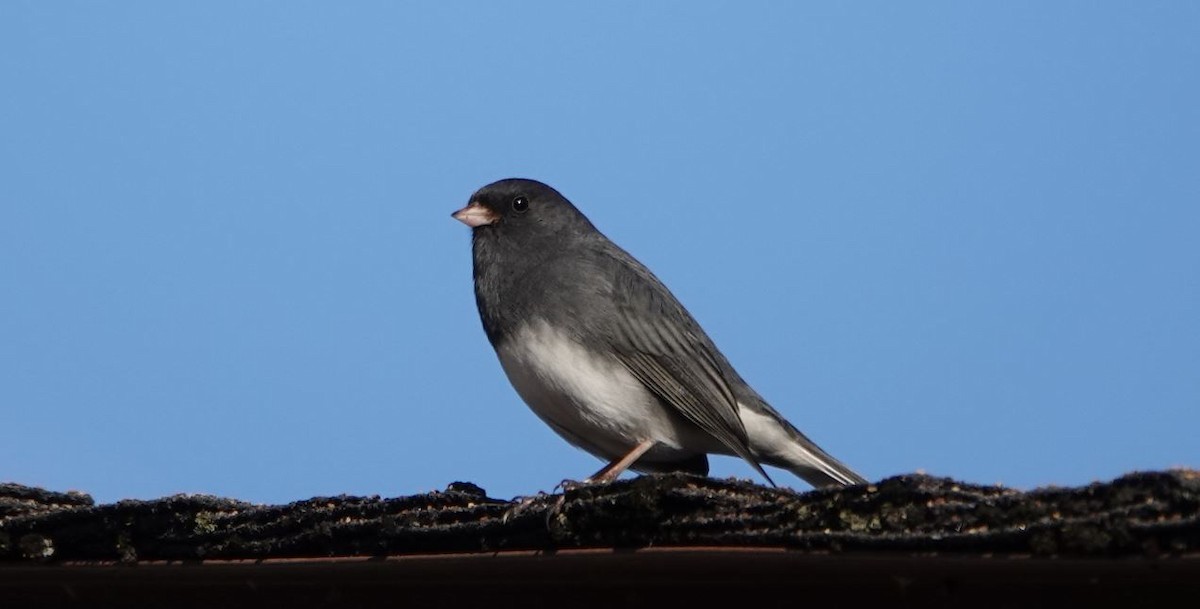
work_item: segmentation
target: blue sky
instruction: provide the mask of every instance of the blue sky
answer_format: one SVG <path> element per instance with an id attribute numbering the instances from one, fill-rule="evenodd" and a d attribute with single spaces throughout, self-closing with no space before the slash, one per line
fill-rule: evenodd
<path id="1" fill-rule="evenodd" d="M 469 479 L 498 497 L 529 494 L 593 472 L 601 463 L 565 443 L 533 416 L 510 388 L 480 327 L 472 295 L 468 230 L 449 217 L 477 187 L 513 175 L 548 181 L 573 200 L 604 232 L 651 267 L 690 309 L 746 379 L 818 443 L 872 479 L 914 471 L 1019 487 L 1082 484 L 1135 470 L 1200 465 L 1200 5 L 1190 2 L 823 3 L 575 3 L 21 2 L 0 3 L 0 416 L 0 480 L 92 492 L 100 501 L 197 491 L 271 503 L 338 493 L 405 495 Z M 713 475 L 755 476 L 743 462 L 717 456 Z M 778 482 L 807 487 L 782 471 Z"/>

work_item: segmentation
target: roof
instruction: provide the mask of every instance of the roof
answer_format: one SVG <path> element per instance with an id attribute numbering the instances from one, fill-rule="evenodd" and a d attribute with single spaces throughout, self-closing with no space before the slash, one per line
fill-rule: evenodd
<path id="1" fill-rule="evenodd" d="M 102 600 L 122 589 L 143 591 L 158 582 L 156 601 L 196 599 L 195 590 L 207 590 L 224 603 L 249 595 L 247 585 L 283 594 L 255 601 L 279 600 L 315 586 L 344 594 L 394 594 L 396 589 L 470 595 L 502 584 L 511 592 L 556 590 L 585 604 L 600 604 L 621 589 L 651 596 L 685 581 L 696 596 L 711 588 L 802 589 L 808 594 L 865 594 L 877 601 L 920 590 L 945 597 L 950 585 L 977 604 L 1049 582 L 1110 599 L 1121 590 L 1146 588 L 1141 596 L 1200 589 L 1200 472 L 1176 470 L 1131 474 L 1109 482 L 1074 488 L 1045 488 L 1027 492 L 919 475 L 899 476 L 868 485 L 800 493 L 738 480 L 676 475 L 647 476 L 600 485 L 568 485 L 563 492 L 514 501 L 491 498 L 474 483 L 452 483 L 446 490 L 396 498 L 338 496 L 309 499 L 284 505 L 258 505 L 197 494 L 97 505 L 85 494 L 55 492 L 12 484 L 0 485 L 0 596 L 27 588 L 63 595 L 63 590 L 93 590 L 91 600 Z"/>

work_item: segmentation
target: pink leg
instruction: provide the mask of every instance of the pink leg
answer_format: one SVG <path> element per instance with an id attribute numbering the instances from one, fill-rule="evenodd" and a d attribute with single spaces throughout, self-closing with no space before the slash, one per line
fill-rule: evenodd
<path id="1" fill-rule="evenodd" d="M 655 444 L 655 440 L 645 440 L 636 446 L 627 454 L 623 457 L 613 461 L 587 479 L 586 482 L 597 482 L 606 483 L 614 480 Z"/>

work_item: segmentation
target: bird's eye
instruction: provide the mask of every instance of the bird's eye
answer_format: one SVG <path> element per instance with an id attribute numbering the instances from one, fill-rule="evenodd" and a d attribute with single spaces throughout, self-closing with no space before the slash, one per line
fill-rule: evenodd
<path id="1" fill-rule="evenodd" d="M 523 196 L 519 196 L 514 198 L 512 202 L 512 206 L 513 210 L 519 213 L 525 212 L 528 208 L 528 200 Z"/>

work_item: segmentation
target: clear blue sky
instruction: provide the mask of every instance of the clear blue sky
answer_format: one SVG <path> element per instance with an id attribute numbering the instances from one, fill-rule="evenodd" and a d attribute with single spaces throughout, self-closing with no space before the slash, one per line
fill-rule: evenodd
<path id="1" fill-rule="evenodd" d="M 1196 2 L 812 3 L 585 3 L 8 2 L 0 12 L 0 480 L 92 492 L 100 501 L 197 491 L 271 503 L 335 493 L 405 495 L 468 479 L 500 497 L 534 493 L 592 472 L 601 464 L 553 435 L 512 392 L 479 325 L 472 294 L 468 230 L 448 216 L 486 182 L 512 176 L 538 178 L 564 191 L 607 234 L 651 267 L 687 305 L 745 377 L 798 427 L 872 479 L 915 471 L 1020 487 L 1081 484 L 1134 470 L 1200 465 L 1200 9 Z M 716 457 L 714 475 L 755 476 L 735 459 Z M 806 485 L 781 471 L 776 479 L 801 489 Z"/>

